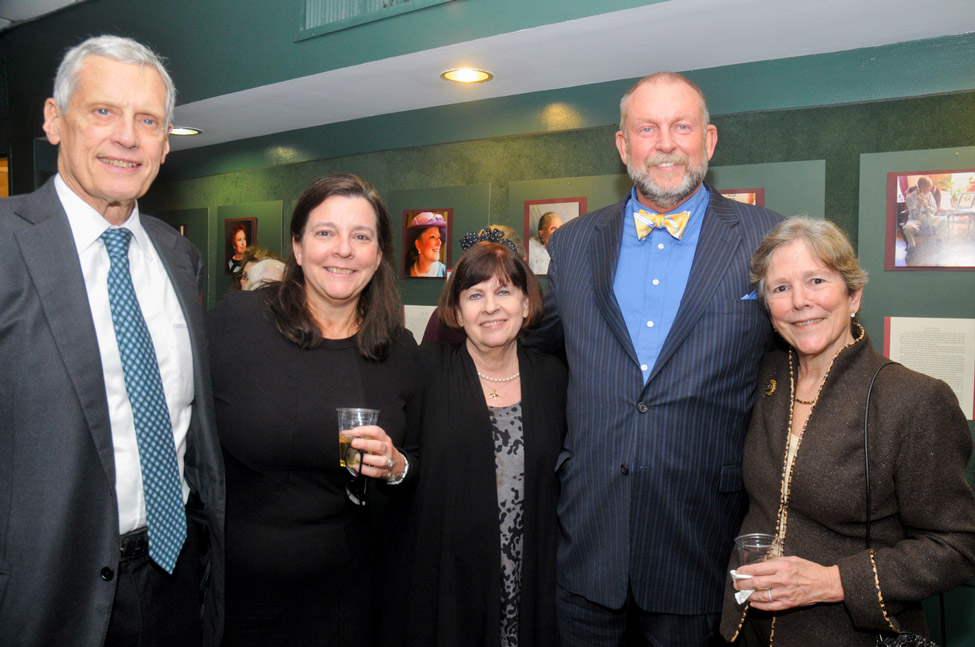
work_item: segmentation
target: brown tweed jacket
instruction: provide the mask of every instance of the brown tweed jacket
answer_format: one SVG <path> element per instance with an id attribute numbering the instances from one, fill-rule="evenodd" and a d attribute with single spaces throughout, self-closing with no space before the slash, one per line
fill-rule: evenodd
<path id="1" fill-rule="evenodd" d="M 778 647 L 822 645 L 873 645 L 877 632 L 901 630 L 927 634 L 920 601 L 975 577 L 975 498 L 964 474 L 973 446 L 968 424 L 951 389 L 943 382 L 894 364 L 881 371 L 872 393 L 869 430 L 872 502 L 872 552 L 864 547 L 865 494 L 863 450 L 863 416 L 869 379 L 886 359 L 874 351 L 865 332 L 854 323 L 855 342 L 837 353 L 801 438 L 791 474 L 784 473 L 792 391 L 788 352 L 774 350 L 764 358 L 760 373 L 757 398 L 743 453 L 743 478 L 751 504 L 740 531 L 777 533 L 783 477 L 791 480 L 784 552 L 824 565 L 839 565 L 845 600 L 841 603 L 816 605 L 773 614 L 773 642 Z M 727 640 L 734 640 L 748 614 L 766 615 L 736 603 L 728 577 L 720 630 Z M 728 569 L 737 567 L 736 556 L 731 557 Z"/>

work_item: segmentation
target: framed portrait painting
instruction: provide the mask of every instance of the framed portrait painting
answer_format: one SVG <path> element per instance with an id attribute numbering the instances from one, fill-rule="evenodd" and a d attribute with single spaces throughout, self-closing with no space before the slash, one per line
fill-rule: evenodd
<path id="1" fill-rule="evenodd" d="M 257 218 L 239 218 L 237 219 L 225 219 L 224 224 L 224 259 L 223 266 L 224 274 L 232 275 L 241 271 L 241 261 L 244 250 L 249 246 L 257 244 Z"/>
<path id="2" fill-rule="evenodd" d="M 765 205 L 765 188 L 746 188 L 742 189 L 719 190 L 720 194 L 732 200 L 747 204 L 764 207 Z"/>
<path id="3" fill-rule="evenodd" d="M 885 270 L 975 270 L 975 174 L 975 169 L 958 170 L 924 170 L 888 173 L 886 190 L 887 202 L 885 248 Z"/>
<path id="4" fill-rule="evenodd" d="M 445 278 L 447 270 L 451 267 L 450 237 L 453 209 L 415 209 L 403 211 L 403 256 L 401 265 L 403 278 Z"/>
<path id="5" fill-rule="evenodd" d="M 587 212 L 587 197 L 568 197 L 547 199 L 529 200 L 524 201 L 525 237 L 527 244 L 528 263 L 535 275 L 546 275 L 550 259 L 547 249 L 549 240 L 554 232 L 565 223 Z"/>

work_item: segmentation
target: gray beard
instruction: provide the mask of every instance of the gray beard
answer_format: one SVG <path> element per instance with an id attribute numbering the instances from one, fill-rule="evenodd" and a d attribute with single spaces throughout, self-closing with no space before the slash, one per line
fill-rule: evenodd
<path id="1" fill-rule="evenodd" d="M 643 168 L 637 167 L 631 164 L 627 165 L 628 173 L 638 192 L 652 203 L 664 211 L 669 211 L 692 195 L 702 183 L 708 170 L 708 161 L 706 157 L 700 166 L 691 166 L 685 156 L 665 156 L 657 155 L 647 161 Z M 648 167 L 663 162 L 683 163 L 686 167 L 687 171 L 681 183 L 672 189 L 667 189 L 660 186 L 649 176 Z"/>

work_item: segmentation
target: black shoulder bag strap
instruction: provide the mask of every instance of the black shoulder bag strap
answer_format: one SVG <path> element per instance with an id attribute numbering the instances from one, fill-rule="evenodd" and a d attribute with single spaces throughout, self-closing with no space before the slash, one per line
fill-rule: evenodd
<path id="1" fill-rule="evenodd" d="M 874 384 L 880 372 L 887 366 L 895 362 L 884 362 L 876 371 L 871 379 L 867 390 L 864 417 L 863 433 L 864 447 L 865 474 L 866 512 L 865 529 L 865 541 L 868 551 L 871 546 L 870 532 L 871 516 L 871 499 L 870 470 L 868 432 L 869 410 L 870 400 Z"/>
<path id="2" fill-rule="evenodd" d="M 866 397 L 863 433 L 864 446 L 866 509 L 865 530 L 865 541 L 867 549 L 871 548 L 870 528 L 871 520 L 871 496 L 868 427 L 870 398 L 874 384 L 881 370 L 887 366 L 896 363 L 889 360 L 877 368 L 869 384 Z M 935 643 L 921 636 L 905 632 L 886 638 L 880 634 L 877 639 L 877 646 L 926 647 L 930 646 L 937 647 Z M 944 629 L 944 618 L 942 605 L 942 629 Z M 945 604 L 941 596 L 941 605 Z"/>

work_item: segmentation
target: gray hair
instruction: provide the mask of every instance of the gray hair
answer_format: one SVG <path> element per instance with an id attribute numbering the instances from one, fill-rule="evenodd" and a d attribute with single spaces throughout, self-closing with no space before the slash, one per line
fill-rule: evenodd
<path id="1" fill-rule="evenodd" d="M 703 120 L 705 126 L 710 125 L 710 116 L 705 96 L 701 89 L 689 79 L 680 74 L 672 72 L 658 72 L 642 78 L 626 91 L 620 101 L 620 123 L 619 128 L 626 137 L 625 123 L 626 111 L 626 104 L 631 95 L 641 86 L 647 83 L 663 80 L 670 82 L 682 82 L 688 86 L 697 93 L 700 98 L 700 104 Z"/>
<path id="2" fill-rule="evenodd" d="M 250 291 L 255 290 L 268 283 L 281 281 L 284 275 L 286 267 L 282 261 L 272 258 L 268 258 L 253 264 L 248 272 L 248 281 L 245 290 Z"/>
<path id="3" fill-rule="evenodd" d="M 166 101 L 165 128 L 172 124 L 176 98 L 176 90 L 173 82 L 160 57 L 147 47 L 129 38 L 107 35 L 87 39 L 68 51 L 59 66 L 54 83 L 53 98 L 63 113 L 67 113 L 71 97 L 77 88 L 82 64 L 88 56 L 99 56 L 123 63 L 137 64 L 154 68 L 162 78 L 166 89 Z"/>
<path id="4" fill-rule="evenodd" d="M 867 272 L 860 267 L 857 257 L 848 238 L 839 227 L 829 220 L 813 218 L 808 216 L 798 215 L 782 221 L 766 235 L 752 256 L 750 267 L 750 278 L 758 299 L 767 312 L 768 306 L 765 296 L 765 283 L 771 257 L 777 249 L 797 240 L 804 240 L 812 254 L 816 257 L 829 269 L 842 277 L 849 294 L 864 287 L 867 282 Z"/>

